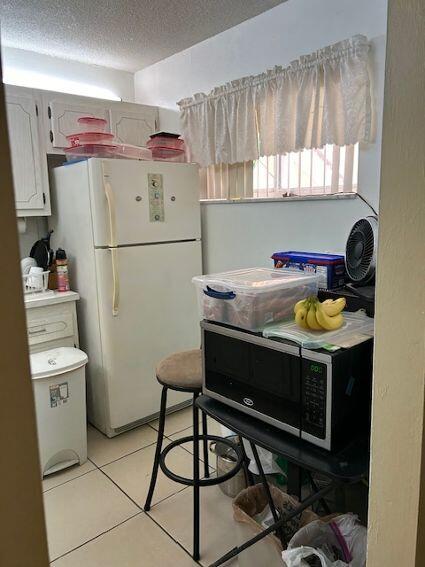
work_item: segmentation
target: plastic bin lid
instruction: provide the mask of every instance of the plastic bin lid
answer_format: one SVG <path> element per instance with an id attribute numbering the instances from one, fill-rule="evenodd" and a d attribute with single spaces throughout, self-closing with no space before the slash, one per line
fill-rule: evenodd
<path id="1" fill-rule="evenodd" d="M 257 293 L 270 291 L 283 287 L 301 284 L 319 279 L 317 275 L 296 270 L 284 270 L 264 268 L 251 268 L 203 276 L 197 276 L 192 279 L 193 283 L 203 284 L 214 287 L 215 284 L 236 291 Z"/>
<path id="2" fill-rule="evenodd" d="M 35 379 L 45 378 L 68 372 L 76 369 L 86 364 L 88 360 L 87 354 L 77 348 L 71 347 L 60 347 L 55 349 L 31 354 L 30 359 L 32 378 Z"/>

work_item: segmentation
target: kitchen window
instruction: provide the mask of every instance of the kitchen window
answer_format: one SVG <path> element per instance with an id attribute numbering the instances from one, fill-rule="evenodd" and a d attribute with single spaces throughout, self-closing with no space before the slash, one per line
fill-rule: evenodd
<path id="1" fill-rule="evenodd" d="M 216 165 L 201 169 L 201 199 L 208 200 L 275 199 L 293 196 L 304 197 L 342 193 L 356 193 L 358 181 L 358 159 L 359 151 L 358 144 L 345 146 L 327 145 L 319 149 L 304 150 L 283 155 L 261 157 L 256 161 L 229 165 Z"/>

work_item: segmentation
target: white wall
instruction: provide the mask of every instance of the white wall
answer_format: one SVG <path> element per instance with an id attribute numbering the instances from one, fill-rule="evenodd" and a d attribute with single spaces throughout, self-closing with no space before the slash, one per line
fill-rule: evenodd
<path id="1" fill-rule="evenodd" d="M 95 65 L 90 65 L 74 61 L 53 57 L 35 52 L 2 46 L 2 64 L 6 83 L 9 69 L 15 69 L 19 71 L 40 74 L 85 84 L 110 90 L 124 101 L 134 102 L 134 75 L 128 72 Z M 31 85 L 35 88 L 43 88 L 42 85 Z M 55 90 L 53 87 L 48 90 Z"/>
<path id="2" fill-rule="evenodd" d="M 359 176 L 360 191 L 378 209 L 380 167 L 387 0 L 290 0 L 275 8 L 135 74 L 135 97 L 137 102 L 159 105 L 165 108 L 160 113 L 161 129 L 177 130 L 179 126 L 176 102 L 197 92 L 209 92 L 212 88 L 230 80 L 261 72 L 278 64 L 283 66 L 302 55 L 359 33 L 366 35 L 371 41 L 371 75 L 373 84 L 375 117 L 375 134 L 374 143 L 360 149 Z M 318 251 L 343 251 L 346 236 L 354 220 L 370 213 L 368 207 L 357 200 L 253 203 L 245 204 L 203 204 L 203 226 L 205 271 L 210 272 L 241 266 L 268 265 L 270 253 L 279 249 L 300 249 Z"/>

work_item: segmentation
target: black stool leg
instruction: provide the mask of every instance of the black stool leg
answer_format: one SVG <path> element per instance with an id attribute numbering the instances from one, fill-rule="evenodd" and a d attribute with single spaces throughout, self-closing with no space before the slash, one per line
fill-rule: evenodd
<path id="1" fill-rule="evenodd" d="M 161 399 L 159 422 L 157 441 L 155 454 L 153 467 L 149 489 L 144 508 L 145 511 L 149 511 L 151 507 L 151 504 L 157 478 L 159 466 L 159 461 L 162 448 L 164 433 L 166 411 L 167 393 L 167 388 L 165 385 L 162 390 Z"/>
<path id="2" fill-rule="evenodd" d="M 200 557 L 200 497 L 199 474 L 199 410 L 195 402 L 199 394 L 195 393 L 193 399 L 193 484 L 193 560 L 198 561 Z"/>
<path id="3" fill-rule="evenodd" d="M 270 488 L 265 474 L 259 457 L 257 449 L 254 443 L 250 442 L 251 449 L 258 469 L 260 478 L 265 491 L 266 495 L 273 518 L 276 524 L 279 520 L 279 515 L 275 507 L 270 490 Z M 282 535 L 282 531 L 280 527 L 276 531 L 276 533 L 283 543 Z"/>
<path id="4" fill-rule="evenodd" d="M 243 442 L 243 438 L 239 435 L 239 442 L 241 451 L 243 458 L 243 465 L 242 465 L 244 473 L 247 486 L 252 486 L 254 485 L 254 481 L 253 476 L 249 468 L 250 461 L 247 456 Z"/>
<path id="5" fill-rule="evenodd" d="M 204 476 L 205 478 L 209 478 L 209 459 L 208 440 L 204 437 L 203 444 L 204 469 Z M 202 426 L 203 436 L 207 436 L 208 432 L 207 427 L 207 417 L 205 413 L 201 411 L 202 417 Z"/>

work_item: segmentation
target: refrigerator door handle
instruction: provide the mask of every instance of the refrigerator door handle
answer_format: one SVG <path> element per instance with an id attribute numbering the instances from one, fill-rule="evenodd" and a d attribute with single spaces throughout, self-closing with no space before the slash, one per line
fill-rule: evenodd
<path id="1" fill-rule="evenodd" d="M 112 187 L 109 181 L 104 180 L 104 190 L 108 205 L 109 219 L 109 228 L 110 238 L 109 247 L 112 248 L 117 246 L 116 229 L 115 201 L 113 192 Z"/>
<path id="2" fill-rule="evenodd" d="M 118 315 L 120 295 L 120 289 L 118 271 L 117 261 L 118 249 L 116 248 L 109 248 L 111 255 L 112 270 L 113 284 L 112 307 L 112 314 L 114 317 Z"/>

